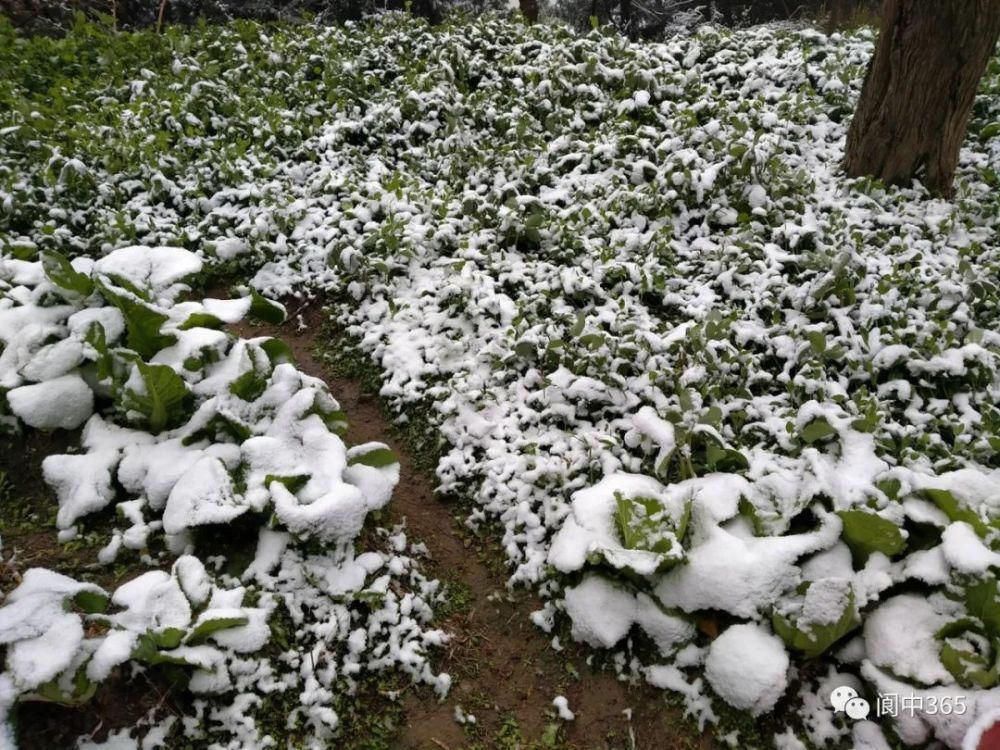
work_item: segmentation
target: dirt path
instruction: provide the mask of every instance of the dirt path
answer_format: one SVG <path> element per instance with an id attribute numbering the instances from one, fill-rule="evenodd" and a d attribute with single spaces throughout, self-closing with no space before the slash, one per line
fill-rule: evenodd
<path id="1" fill-rule="evenodd" d="M 607 673 L 596 673 L 586 665 L 587 653 L 572 646 L 557 652 L 546 635 L 529 622 L 529 615 L 541 605 L 533 595 L 505 590 L 505 575 L 495 567 L 500 555 L 492 540 L 476 538 L 455 519 L 449 505 L 435 497 L 433 479 L 417 467 L 413 457 L 395 436 L 376 394 L 366 392 L 356 380 L 337 377 L 316 357 L 315 348 L 325 317 L 318 305 L 301 312 L 308 326 L 300 331 L 293 321 L 278 328 L 246 327 L 243 335 L 278 335 L 289 344 L 302 371 L 324 379 L 350 419 L 349 442 L 379 441 L 388 443 L 400 459 L 401 479 L 390 506 L 390 521 L 406 521 L 411 538 L 424 542 L 431 553 L 425 572 L 448 583 L 466 601 L 440 625 L 454 635 L 440 667 L 455 680 L 449 697 L 441 704 L 427 691 L 409 691 L 404 701 L 406 723 L 395 747 L 410 750 L 457 750 L 461 748 L 631 748 L 664 750 L 714 747 L 708 737 L 699 737 L 677 710 L 666 706 L 662 693 L 651 688 L 628 688 Z M 551 699 L 564 694 L 577 718 L 566 723 L 556 719 Z M 456 704 L 477 717 L 475 726 L 461 725 L 453 718 Z"/>

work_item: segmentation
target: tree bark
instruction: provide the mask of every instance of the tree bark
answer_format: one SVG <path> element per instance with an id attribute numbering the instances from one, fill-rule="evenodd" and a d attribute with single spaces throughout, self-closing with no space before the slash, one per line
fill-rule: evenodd
<path id="1" fill-rule="evenodd" d="M 624 34 L 631 36 L 632 26 L 632 0 L 619 0 L 619 7 L 621 23 L 621 29 Z"/>
<path id="2" fill-rule="evenodd" d="M 539 9 L 538 0 L 519 0 L 520 11 L 523 17 L 530 23 L 535 23 L 538 19 Z"/>
<path id="3" fill-rule="evenodd" d="M 849 176 L 871 175 L 888 184 L 907 184 L 920 177 L 931 192 L 950 196 L 953 178 L 978 85 L 1000 36 L 1000 0 L 884 0 L 880 33 L 848 136 L 844 168 Z"/>

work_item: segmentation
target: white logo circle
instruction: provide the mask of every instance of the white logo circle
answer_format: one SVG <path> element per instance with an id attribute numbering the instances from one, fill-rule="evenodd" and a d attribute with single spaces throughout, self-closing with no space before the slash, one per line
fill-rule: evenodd
<path id="1" fill-rule="evenodd" d="M 830 701 L 836 713 L 844 711 L 847 704 L 851 699 L 858 698 L 858 694 L 856 690 L 849 686 L 840 686 L 831 692 Z"/>

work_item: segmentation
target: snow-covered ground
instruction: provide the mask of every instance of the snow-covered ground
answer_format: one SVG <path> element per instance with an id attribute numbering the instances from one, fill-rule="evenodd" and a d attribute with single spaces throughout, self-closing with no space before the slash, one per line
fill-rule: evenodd
<path id="1" fill-rule="evenodd" d="M 885 748 L 887 739 L 959 747 L 967 727 L 1000 704 L 996 665 L 1000 623 L 996 573 L 1000 500 L 1000 291 L 1000 137 L 1000 64 L 994 61 L 975 114 L 953 201 L 839 175 L 846 126 L 871 48 L 871 36 L 761 28 L 732 32 L 709 28 L 664 44 L 632 45 L 613 35 L 576 36 L 490 18 L 433 32 L 410 21 L 273 36 L 248 26 L 175 51 L 133 79 L 118 70 L 104 93 L 120 122 L 93 126 L 111 145 L 79 140 L 53 145 L 25 116 L 0 129 L 0 157 L 11 164 L 0 197 L 7 214 L 4 257 L 32 257 L 37 248 L 100 256 L 126 245 L 182 245 L 202 261 L 252 271 L 252 287 L 271 298 L 325 291 L 336 301 L 333 314 L 384 373 L 382 394 L 400 415 L 426 408 L 444 453 L 437 470 L 442 490 L 471 500 L 470 525 L 499 521 L 514 583 L 535 585 L 548 601 L 534 619 L 546 631 L 567 617 L 575 639 L 612 649 L 623 676 L 679 692 L 700 723 L 715 722 L 721 701 L 757 716 L 781 706 L 792 723 L 778 743 Z M 10 411 L 38 427 L 89 415 L 92 384 L 72 373 L 89 342 L 50 301 L 39 265 L 7 259 L 9 318 L 1 374 Z M 290 487 L 303 471 L 281 465 L 286 482 L 262 481 L 279 453 L 246 445 L 270 436 L 268 416 L 239 415 L 255 438 L 221 437 L 202 460 L 205 476 L 244 469 L 247 485 L 206 503 L 216 523 L 272 501 L 279 524 L 291 532 L 350 538 L 358 523 L 317 521 L 322 492 Z M 53 461 L 50 480 L 60 492 L 62 527 L 104 502 L 104 476 L 115 469 L 170 536 L 183 541 L 185 527 L 137 476 L 159 463 L 148 456 L 187 434 L 179 423 L 132 459 L 111 428 L 85 446 L 92 473 L 83 487 L 66 459 Z M 181 373 L 201 404 L 228 400 L 212 380 L 234 358 L 254 364 L 253 342 L 210 341 L 206 332 L 142 354 L 179 372 L 193 352 L 223 347 L 204 374 Z M 909 696 L 913 714 L 863 723 L 830 707 L 829 695 L 849 685 L 875 708 L 879 695 Z M 48 412 L 37 381 L 74 399 L 79 413 Z M 164 313 L 175 327 L 218 302 L 174 305 Z M 124 511 L 131 524 L 110 542 L 126 545 L 151 518 Z M 388 496 L 364 490 L 362 513 Z M 139 159 L 128 171 L 116 160 L 120 152 Z M 139 368 L 123 385 L 141 393 Z M 27 320 L 55 333 L 27 335 Z M 298 597 L 294 583 L 266 587 Z M 283 426 L 277 440 L 305 437 Z"/>

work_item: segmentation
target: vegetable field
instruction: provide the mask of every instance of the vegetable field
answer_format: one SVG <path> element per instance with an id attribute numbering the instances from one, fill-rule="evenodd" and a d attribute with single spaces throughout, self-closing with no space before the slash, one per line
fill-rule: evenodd
<path id="1" fill-rule="evenodd" d="M 21 37 L 0 21 L 0 467 L 0 535 L 5 566 L 0 612 L 2 748 L 31 742 L 35 701 L 85 707 L 110 679 L 145 688 L 152 674 L 184 700 L 80 748 L 330 748 L 347 741 L 367 687 L 384 680 L 382 699 L 398 704 L 412 684 L 450 706 L 469 747 L 520 747 L 483 734 L 440 661 L 467 635 L 441 624 L 460 590 L 427 573 L 437 551 L 390 515 L 401 466 L 385 435 L 357 442 L 346 434 L 353 415 L 324 381 L 303 371 L 275 326 L 310 338 L 329 360 L 372 381 L 398 432 L 428 472 L 474 542 L 498 550 L 508 588 L 537 595 L 531 637 L 583 652 L 622 683 L 651 686 L 690 720 L 677 733 L 715 732 L 717 746 L 799 748 L 960 747 L 968 730 L 1000 706 L 1000 58 L 984 77 L 951 201 L 841 174 L 845 134 L 872 48 L 872 30 L 826 35 L 805 27 L 767 26 L 735 31 L 709 26 L 662 43 L 633 43 L 600 28 L 585 36 L 493 15 L 429 26 L 402 13 L 331 28 L 247 23 L 124 34 L 81 21 L 66 38 Z M 84 564 L 21 566 L 16 546 L 25 522 L 87 557 Z M 881 695 L 909 696 L 920 711 L 857 721 L 830 708 L 830 692 L 844 685 L 875 706 Z M 575 747 L 571 727 L 588 717 L 563 695 L 533 696 L 550 723 L 534 747 Z M 48 505 L 22 518 L 18 452 L 50 439 L 40 471 Z M 600 746 L 630 747 L 626 734 Z"/>

